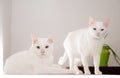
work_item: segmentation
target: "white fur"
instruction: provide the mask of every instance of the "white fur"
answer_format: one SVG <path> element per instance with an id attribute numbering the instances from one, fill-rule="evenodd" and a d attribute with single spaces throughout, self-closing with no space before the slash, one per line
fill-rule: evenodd
<path id="1" fill-rule="evenodd" d="M 76 72 L 76 74 L 80 74 L 83 72 L 79 71 L 78 67 L 77 67 L 80 61 L 81 61 L 84 68 L 85 74 L 90 74 L 90 71 L 88 67 L 88 63 L 87 61 L 89 60 L 86 60 L 90 57 L 88 56 L 92 56 L 93 58 L 93 62 L 95 69 L 95 74 L 102 74 L 102 73 L 99 69 L 100 54 L 102 49 L 104 37 L 106 35 L 107 29 L 103 24 L 103 22 L 95 22 L 93 25 L 93 19 L 92 21 L 92 25 L 87 28 L 82 29 L 75 31 L 69 33 L 64 42 L 63 45 L 65 49 L 65 52 L 62 58 L 61 56 L 58 63 L 61 65 L 63 65 L 67 59 L 68 56 L 69 60 L 69 65 L 71 70 L 75 70 Z M 94 26 L 97 30 L 93 30 Z M 101 29 L 104 29 L 104 31 L 101 31 Z M 99 37 L 97 34 L 99 31 Z"/>
<path id="2" fill-rule="evenodd" d="M 4 68 L 4 72 L 7 74 L 73 74 L 74 71 L 66 70 L 68 69 L 63 69 L 58 65 L 53 64 L 53 56 L 52 54 L 54 47 L 53 39 L 51 37 L 49 41 L 48 38 L 34 38 L 36 37 L 32 38 L 32 41 L 33 43 L 29 50 L 25 51 L 19 52 L 9 57 L 6 61 Z M 45 48 L 46 45 L 49 45 L 49 48 Z M 36 46 L 40 46 L 40 49 L 37 49 Z M 45 52 L 43 55 L 42 52 Z"/>

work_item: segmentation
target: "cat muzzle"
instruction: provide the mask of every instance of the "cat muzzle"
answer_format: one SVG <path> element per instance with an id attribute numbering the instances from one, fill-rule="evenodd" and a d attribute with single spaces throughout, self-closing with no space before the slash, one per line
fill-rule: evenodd
<path id="1" fill-rule="evenodd" d="M 100 35 L 100 33 L 97 33 L 98 38 Z"/>
<path id="2" fill-rule="evenodd" d="M 41 52 L 41 55 L 45 55 L 45 51 L 43 49 Z"/>

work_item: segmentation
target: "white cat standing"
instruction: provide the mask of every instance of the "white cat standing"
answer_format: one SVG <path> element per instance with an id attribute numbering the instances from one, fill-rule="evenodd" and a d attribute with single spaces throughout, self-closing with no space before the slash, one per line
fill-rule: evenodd
<path id="1" fill-rule="evenodd" d="M 60 66 L 58 65 L 53 64 L 53 55 L 54 45 L 54 41 L 53 37 L 47 38 L 38 38 L 34 36 L 32 36 L 32 45 L 29 50 L 21 52 L 19 52 L 15 54 L 14 54 L 7 59 L 4 67 L 4 72 L 7 74 L 73 74 L 73 71 L 72 71 L 65 69 L 60 68 Z"/>
<path id="2" fill-rule="evenodd" d="M 89 56 L 92 56 L 93 58 L 93 62 L 95 69 L 94 68 L 95 74 L 101 74 L 103 73 L 99 70 L 100 54 L 102 49 L 103 43 L 104 38 L 107 33 L 108 21 L 109 20 L 107 20 L 103 22 L 96 22 L 91 16 L 89 19 L 89 27 L 87 28 L 82 29 L 72 32 L 69 33 L 63 44 L 65 51 L 64 55 L 63 56 L 62 58 L 61 56 L 58 63 L 61 65 L 63 65 L 67 59 L 68 58 L 69 58 L 69 62 L 70 70 L 75 70 L 76 72 L 76 74 L 80 74 L 83 72 L 79 71 L 79 70 L 77 66 L 78 66 L 79 62 L 81 62 L 84 68 L 85 74 L 91 74 L 89 69 L 88 60 L 87 60 Z"/>

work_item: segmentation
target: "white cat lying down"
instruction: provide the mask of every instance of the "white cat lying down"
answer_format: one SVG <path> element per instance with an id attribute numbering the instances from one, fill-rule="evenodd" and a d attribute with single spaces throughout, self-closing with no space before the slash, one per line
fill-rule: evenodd
<path id="1" fill-rule="evenodd" d="M 58 65 L 53 64 L 53 57 L 52 53 L 54 48 L 54 41 L 53 37 L 47 38 L 38 38 L 34 36 L 32 36 L 32 45 L 29 50 L 20 52 L 13 55 L 9 57 L 6 61 L 4 68 L 4 72 L 7 74 L 74 74 L 74 71 L 69 70 L 65 69 L 62 68 Z"/>

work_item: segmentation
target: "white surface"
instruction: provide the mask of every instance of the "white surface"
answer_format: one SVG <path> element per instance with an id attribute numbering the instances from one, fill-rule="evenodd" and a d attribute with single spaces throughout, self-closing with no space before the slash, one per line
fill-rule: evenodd
<path id="1" fill-rule="evenodd" d="M 32 77 L 37 78 L 41 78 L 39 77 L 44 78 L 49 78 L 47 77 L 52 78 L 57 78 L 55 77 L 60 78 L 74 78 L 72 77 L 77 78 L 81 78 L 79 77 L 86 78 L 102 78 L 100 77 L 105 78 L 113 78 L 111 77 L 119 78 L 119 75 L 101 75 L 103 76 L 99 75 L 2 75 L 1 78 L 10 78 L 10 77 L 14 78 L 18 77 L 16 78 L 22 78 L 20 77 L 27 78 L 34 78 Z"/>
<path id="2" fill-rule="evenodd" d="M 89 16 L 93 16 L 94 18 L 98 20 L 102 20 L 108 18 L 110 18 L 111 19 L 109 31 L 109 35 L 107 40 L 105 41 L 110 45 L 111 45 L 114 50 L 115 48 L 115 50 L 120 57 L 120 52 L 119 54 L 120 48 L 119 49 L 120 43 L 120 38 L 119 34 L 120 28 L 120 22 L 119 24 L 120 18 L 120 0 L 7 0 L 9 1 L 7 2 L 12 1 L 12 10 L 9 9 L 11 8 L 8 8 L 9 10 L 6 9 L 6 11 L 9 11 L 7 15 L 9 15 L 9 12 L 12 11 L 11 18 L 11 22 L 7 21 L 6 24 L 8 24 L 7 28 L 3 28 L 8 30 L 6 30 L 7 35 L 5 36 L 9 37 L 10 35 L 10 41 L 11 45 L 10 46 L 8 42 L 3 43 L 8 45 L 10 47 L 6 47 L 6 50 L 10 50 L 8 49 L 11 48 L 11 53 L 15 53 L 15 52 L 23 50 L 28 49 L 31 43 L 30 36 L 31 33 L 35 33 L 37 35 L 41 37 L 47 37 L 51 35 L 53 35 L 55 36 L 56 44 L 54 55 L 55 55 L 55 61 L 57 62 L 59 57 L 63 54 L 64 50 L 63 46 L 62 45 L 63 41 L 67 35 L 67 33 L 83 27 L 87 27 L 88 25 L 88 20 Z M 113 65 L 116 66 L 117 64 L 114 59 L 111 55 L 109 65 Z M 11 34 L 8 34 L 9 32 L 9 25 L 11 25 Z M 5 16 L 8 17 L 9 20 L 9 16 Z M 7 5 L 8 7 L 10 6 L 8 5 Z"/>

